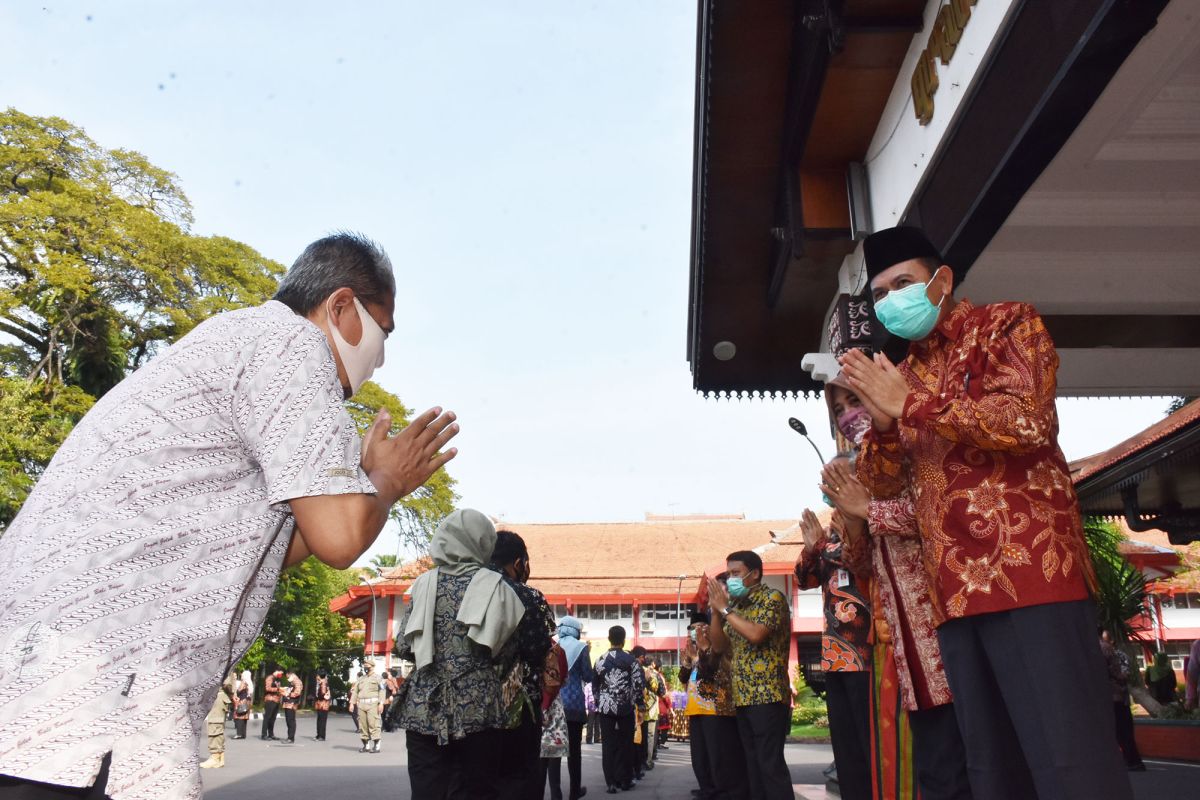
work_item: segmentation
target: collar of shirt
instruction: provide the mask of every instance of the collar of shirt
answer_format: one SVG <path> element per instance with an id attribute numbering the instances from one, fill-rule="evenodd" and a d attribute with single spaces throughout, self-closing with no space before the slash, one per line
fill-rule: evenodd
<path id="1" fill-rule="evenodd" d="M 952 342 L 957 340 L 967 319 L 976 307 L 966 298 L 956 302 L 955 306 L 951 311 L 935 328 L 935 332 L 948 342 Z M 925 341 L 929 341 L 928 337 Z"/>

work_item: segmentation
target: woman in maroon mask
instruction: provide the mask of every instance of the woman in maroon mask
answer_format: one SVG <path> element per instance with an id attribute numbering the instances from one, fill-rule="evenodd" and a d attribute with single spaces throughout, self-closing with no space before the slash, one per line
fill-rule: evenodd
<path id="1" fill-rule="evenodd" d="M 941 659 L 932 610 L 929 579 L 923 563 L 922 546 L 911 499 L 906 494 L 890 500 L 875 500 L 844 461 L 833 461 L 823 471 L 822 491 L 844 518 L 865 520 L 869 534 L 872 572 L 871 595 L 874 629 L 871 678 L 871 754 L 873 793 L 876 798 L 916 798 L 918 786 L 923 800 L 964 800 L 971 797 L 964 752 Z M 856 449 L 873 421 L 847 382 L 840 376 L 827 384 L 825 393 L 834 426 L 850 446 Z"/>

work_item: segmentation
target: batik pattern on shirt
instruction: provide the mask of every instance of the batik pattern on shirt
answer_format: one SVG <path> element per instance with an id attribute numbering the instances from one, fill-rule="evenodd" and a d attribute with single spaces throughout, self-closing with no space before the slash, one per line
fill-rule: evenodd
<path id="1" fill-rule="evenodd" d="M 856 672 L 869 670 L 871 655 L 870 558 L 867 536 L 852 539 L 844 538 L 840 531 L 841 517 L 835 512 L 829 529 L 812 548 L 805 547 L 794 570 L 800 586 L 806 589 L 821 587 L 823 612 L 822 649 L 822 669 L 829 672 Z"/>
<path id="2" fill-rule="evenodd" d="M 858 475 L 876 498 L 886 499 L 909 489 L 914 500 L 928 571 L 933 575 L 937 620 L 1083 598 L 1094 579 L 1083 534 L 1079 507 L 1066 461 L 1057 443 L 1058 422 L 1055 404 L 1058 355 L 1040 317 L 1029 304 L 1002 303 L 976 307 L 962 300 L 928 338 L 912 344 L 907 359 L 898 366 L 911 388 L 901 417 L 889 432 L 868 431 L 857 464 Z"/>
<path id="3" fill-rule="evenodd" d="M 525 609 L 524 613 L 513 636 L 515 647 L 513 655 L 522 674 L 522 690 L 537 723 L 541 725 L 543 681 L 547 657 L 554 643 L 552 638 L 555 628 L 553 611 L 540 591 L 526 583 L 514 581 L 498 569 L 489 566 L 502 574 L 502 579 L 519 597 Z M 502 665 L 505 673 L 513 666 L 511 661 Z"/>
<path id="4" fill-rule="evenodd" d="M 594 675 L 589 651 L 585 648 L 577 657 L 575 662 L 570 666 L 566 680 L 560 692 L 562 700 L 567 721 L 578 722 L 586 721 L 588 711 L 585 690 L 585 686 L 593 681 Z"/>
<path id="5" fill-rule="evenodd" d="M 908 710 L 926 709 L 953 701 L 945 674 L 936 629 L 930 581 L 922 556 L 922 546 L 916 526 L 915 509 L 907 493 L 897 499 L 870 501 L 868 509 L 868 526 L 872 539 L 872 605 L 876 642 L 891 643 L 902 705 Z"/>
<path id="6" fill-rule="evenodd" d="M 747 596 L 735 602 L 735 614 L 769 629 L 768 637 L 760 644 L 753 644 L 739 633 L 726 618 L 723 631 L 730 640 L 732 657 L 732 693 L 735 706 L 739 707 L 780 702 L 791 703 L 791 694 L 787 668 L 790 637 L 790 614 L 783 593 L 761 583 L 751 588 Z"/>
<path id="7" fill-rule="evenodd" d="M 261 306 L 217 315 L 197 327 L 103 396 L 65 440 L 0 544 L 0 774 L 65 786 L 91 786 L 105 754 L 112 752 L 107 793 L 116 800 L 173 800 L 200 797 L 199 742 L 221 678 L 259 634 L 294 529 L 288 499 L 312 495 L 375 492 L 360 466 L 360 439 L 345 409 L 333 354 L 321 329 L 274 300 Z"/>
<path id="8" fill-rule="evenodd" d="M 732 694 L 732 682 L 731 659 L 729 654 L 715 654 L 710 651 L 701 652 L 698 657 L 696 671 L 697 680 L 696 691 L 713 713 L 719 716 L 734 716 L 735 710 Z"/>
<path id="9" fill-rule="evenodd" d="M 598 659 L 594 672 L 593 692 L 597 712 L 606 715 L 623 716 L 633 713 L 635 706 L 641 707 L 643 701 L 644 679 L 642 668 L 630 654 L 620 649 L 611 649 Z"/>
<path id="10" fill-rule="evenodd" d="M 463 598 L 474 574 L 454 575 L 439 571 L 434 606 L 434 655 L 431 663 L 413 672 L 401 688 L 400 712 L 397 724 L 406 730 L 436 738 L 441 746 L 483 730 L 504 728 L 505 712 L 501 690 L 501 674 L 494 661 L 510 663 L 515 656 L 515 642 L 511 638 L 496 655 L 469 639 L 467 626 L 457 619 Z M 398 641 L 401 657 L 414 660 L 406 638 Z"/>

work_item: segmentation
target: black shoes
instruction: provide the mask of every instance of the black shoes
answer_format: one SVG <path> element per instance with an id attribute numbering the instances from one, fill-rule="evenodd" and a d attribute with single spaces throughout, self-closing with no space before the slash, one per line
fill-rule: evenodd
<path id="1" fill-rule="evenodd" d="M 369 749 L 367 741 L 363 741 L 363 743 L 359 751 L 361 753 L 365 753 L 369 752 Z"/>
<path id="2" fill-rule="evenodd" d="M 609 794 L 615 794 L 619 791 L 617 787 L 613 785 L 608 785 L 606 792 Z"/>

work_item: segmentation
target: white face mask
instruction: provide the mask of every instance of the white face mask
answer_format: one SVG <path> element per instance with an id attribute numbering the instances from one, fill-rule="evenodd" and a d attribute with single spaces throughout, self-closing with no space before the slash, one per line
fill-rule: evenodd
<path id="1" fill-rule="evenodd" d="M 385 335 L 383 330 L 365 309 L 356 297 L 353 304 L 357 310 L 361 324 L 362 334 L 360 341 L 357 345 L 351 345 L 344 339 L 327 308 L 327 318 L 336 349 L 351 385 L 351 395 L 355 394 L 370 377 L 377 368 L 383 365 Z"/>

